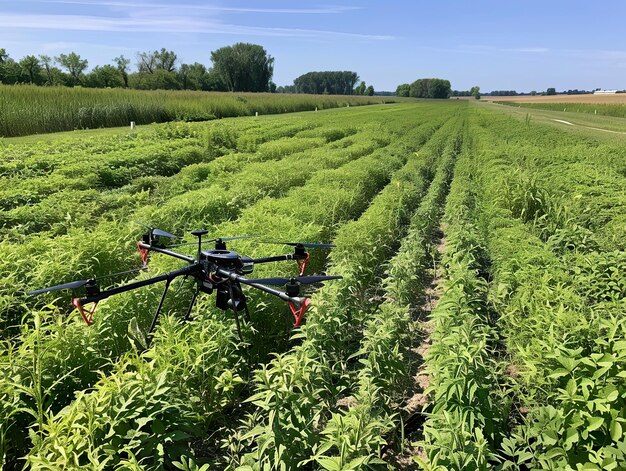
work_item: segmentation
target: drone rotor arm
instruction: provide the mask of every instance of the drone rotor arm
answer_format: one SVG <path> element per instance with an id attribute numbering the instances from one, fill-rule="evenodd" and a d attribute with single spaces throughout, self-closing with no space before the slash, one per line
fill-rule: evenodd
<path id="1" fill-rule="evenodd" d="M 143 241 L 139 241 L 137 245 L 139 249 L 142 254 L 142 261 L 143 259 L 143 255 L 142 250 L 158 252 L 167 255 L 183 260 L 191 264 L 196 263 L 196 259 L 192 257 L 165 249 L 166 248 L 158 247 L 153 245 L 147 244 Z"/>
<path id="2" fill-rule="evenodd" d="M 303 260 L 307 258 L 307 255 L 294 254 L 280 255 L 260 258 L 256 259 L 252 259 L 252 263 L 256 264 L 282 261 L 295 260 Z"/>
<path id="3" fill-rule="evenodd" d="M 189 266 L 144 280 L 135 281 L 135 282 L 102 291 L 92 295 L 88 295 L 82 298 L 75 298 L 81 306 L 82 305 L 92 303 L 96 303 L 112 296 L 146 286 L 161 282 L 162 281 L 170 281 L 177 277 L 192 274 L 201 269 L 200 264 L 189 265 Z M 76 306 L 73 300 L 72 303 Z"/>

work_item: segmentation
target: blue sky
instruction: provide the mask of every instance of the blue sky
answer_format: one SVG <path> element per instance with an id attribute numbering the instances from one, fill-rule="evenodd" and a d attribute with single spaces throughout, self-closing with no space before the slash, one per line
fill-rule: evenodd
<path id="1" fill-rule="evenodd" d="M 423 77 L 449 78 L 454 89 L 464 90 L 478 84 L 482 91 L 513 89 L 520 91 L 579 88 L 626 88 L 626 2 L 602 0 L 593 2 L 576 0 L 512 0 L 464 2 L 460 0 L 366 1 L 332 0 L 328 2 L 225 0 L 0 0 L 0 43 L 15 60 L 29 54 L 57 55 L 74 51 L 89 60 L 90 67 L 109 63 L 122 53 L 134 62 L 138 52 L 166 48 L 176 51 L 181 62 L 201 62 L 210 67 L 210 51 L 239 42 L 260 43 L 275 59 L 274 81 L 279 85 L 289 85 L 298 75 L 315 70 L 352 70 L 377 90 L 395 90 L 397 85 Z"/>

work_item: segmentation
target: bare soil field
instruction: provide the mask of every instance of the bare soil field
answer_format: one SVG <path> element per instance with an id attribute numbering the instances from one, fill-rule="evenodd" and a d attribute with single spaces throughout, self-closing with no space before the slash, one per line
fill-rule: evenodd
<path id="1" fill-rule="evenodd" d="M 600 104 L 611 104 L 615 105 L 622 104 L 626 104 L 626 93 L 609 95 L 596 94 L 574 95 L 567 95 L 563 94 L 559 95 L 543 96 L 481 96 L 481 100 L 488 101 L 507 101 L 516 102 L 539 103 L 577 103 Z"/>

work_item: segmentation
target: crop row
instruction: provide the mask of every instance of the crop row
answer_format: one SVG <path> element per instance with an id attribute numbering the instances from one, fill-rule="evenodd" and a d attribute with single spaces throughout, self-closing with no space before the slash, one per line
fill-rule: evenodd
<path id="1" fill-rule="evenodd" d="M 47 343 L 45 351 L 53 353 L 47 357 L 51 364 L 56 364 L 55 360 L 62 360 L 55 370 L 54 368 L 42 369 L 47 379 L 61 376 L 66 379 L 64 375 L 55 373 L 55 371 L 72 371 L 72 364 L 79 366 L 84 365 L 82 369 L 88 369 L 83 374 L 96 369 L 104 356 L 99 350 L 102 348 L 101 341 L 106 344 L 106 340 L 112 337 L 116 337 L 124 343 L 128 342 L 125 338 L 126 325 L 128 324 L 128 317 L 124 315 L 118 316 L 118 322 L 116 327 L 115 322 L 109 322 L 113 318 L 108 314 L 118 312 L 122 314 L 127 311 L 136 311 L 138 307 L 143 305 L 146 311 L 144 318 L 149 315 L 148 307 L 146 301 L 150 299 L 150 295 L 144 295 L 141 300 L 128 300 L 119 303 L 115 306 L 106 306 L 110 309 L 104 309 L 101 323 L 98 325 L 102 326 L 102 331 L 97 331 L 92 335 L 85 337 L 83 333 L 77 329 L 70 329 L 69 333 L 63 323 L 53 325 L 50 330 L 52 334 L 52 339 L 56 335 L 57 347 L 64 347 L 62 348 L 49 348 L 54 345 L 54 340 L 45 339 Z M 31 342 L 26 342 L 27 353 L 23 355 L 25 359 L 36 356 L 33 347 L 39 348 L 39 344 Z M 321 186 L 328 180 L 329 175 L 325 175 L 324 178 L 314 181 Z M 342 218 L 343 214 L 339 206 L 339 213 L 334 216 L 333 223 Z M 71 387 L 68 392 L 76 388 L 77 384 L 72 385 L 72 381 L 76 381 L 71 379 L 66 382 L 65 386 L 70 385 Z M 58 396 L 61 403 L 69 396 L 60 394 Z M 320 201 L 320 211 L 326 209 L 327 203 L 323 206 L 324 201 Z M 375 167 L 376 161 L 372 159 L 368 167 Z M 429 128 L 424 126 L 423 131 L 427 136 Z M 354 200 L 354 196 L 345 199 L 349 202 Z M 62 353 L 63 357 L 55 356 L 55 352 Z M 31 338 L 40 334 L 32 333 Z M 285 209 L 294 207 L 289 204 Z M 332 177 L 327 184 L 333 182 Z M 84 361 L 90 358 L 94 359 L 91 361 Z M 9 376 L 16 377 L 14 373 Z M 365 188 L 364 191 L 372 191 Z M 42 398 L 49 401 L 49 398 Z M 347 213 L 346 217 L 351 217 Z M 277 226 L 273 226 L 275 231 Z M 336 174 L 340 175 L 339 170 Z M 256 220 L 260 219 L 257 215 Z M 127 302 L 131 303 L 130 307 Z M 93 376 L 91 373 L 88 377 Z M 314 184 L 311 188 L 315 188 Z M 289 210 L 290 214 L 293 211 Z M 165 266 L 160 267 L 165 269 Z M 45 384 L 43 389 L 46 389 Z M 89 384 L 90 380 L 86 382 Z"/>
<path id="2" fill-rule="evenodd" d="M 560 111 L 575 112 L 626 118 L 626 104 L 588 103 L 563 102 L 559 103 L 531 103 L 503 101 L 497 101 L 496 103 L 512 106 L 553 111 Z"/>
<path id="3" fill-rule="evenodd" d="M 547 469 L 613 469 L 626 463 L 622 413 L 626 394 L 620 374 L 625 358 L 622 323 L 623 311 L 623 242 L 614 237 L 623 220 L 623 197 L 618 190 L 626 183 L 619 157 L 624 148 L 617 143 L 602 143 L 542 129 L 542 158 L 537 147 L 527 144 L 522 161 L 514 157 L 512 164 L 519 168 L 512 175 L 511 168 L 511 142 L 504 142 L 497 137 L 506 134 L 520 140 L 527 131 L 516 129 L 516 123 L 502 119 L 493 122 L 491 131 L 485 128 L 475 129 L 476 139 L 492 149 L 479 155 L 481 167 L 489 170 L 481 178 L 484 229 L 494 277 L 494 303 L 500 315 L 499 329 L 505 340 L 511 363 L 507 370 L 514 384 L 511 395 L 517 408 L 513 417 L 518 425 L 502 443 L 503 466 L 510 468 L 524 466 Z M 511 197 L 497 198 L 496 184 L 515 180 L 531 182 L 524 192 L 512 184 Z M 508 155 L 509 165 L 503 166 L 502 156 Z M 585 149 L 595 148 L 586 155 Z"/>
<path id="4" fill-rule="evenodd" d="M 433 316 L 436 322 L 428 362 L 430 366 L 432 406 L 424 431 L 429 469 L 483 469 L 496 466 L 507 469 L 615 469 L 624 466 L 626 446 L 622 435 L 625 391 L 621 372 L 626 358 L 623 324 L 622 242 L 615 235 L 621 223 L 622 196 L 618 190 L 625 182 L 619 157 L 623 150 L 617 143 L 578 138 L 541 126 L 521 126 L 514 120 L 481 111 L 473 111 L 471 131 L 474 141 L 471 159 L 461 159 L 447 208 L 448 268 L 447 290 Z"/>
<path id="5" fill-rule="evenodd" d="M 353 196 L 339 201 L 338 210 L 349 218 L 357 211 L 361 210 L 369 195 L 386 182 L 385 174 L 402 162 L 401 158 L 384 151 L 387 158 L 384 164 L 377 155 L 360 159 L 345 167 L 331 172 L 324 172 L 324 178 L 315 177 L 302 189 L 295 190 L 286 198 L 275 200 L 276 211 L 271 214 L 280 220 L 280 226 L 264 220 L 257 223 L 253 228 L 277 237 L 284 231 L 291 233 L 312 231 L 310 235 L 319 234 L 319 229 L 311 226 L 307 229 L 302 227 L 306 219 L 291 211 L 294 203 L 302 204 L 306 199 L 308 187 L 322 191 L 340 188 L 350 188 Z M 131 428 L 139 420 L 146 419 L 143 415 L 138 419 L 133 408 L 109 418 L 106 413 L 89 440 L 78 437 L 72 431 L 76 423 L 91 422 L 89 418 L 90 405 L 104 401 L 106 405 L 113 403 L 113 411 L 119 403 L 115 395 L 108 394 L 107 382 L 97 384 L 94 391 L 72 405 L 69 410 L 70 418 L 63 416 L 45 427 L 48 436 L 30 457 L 34 467 L 44 464 L 51 459 L 63 459 L 56 450 L 71 450 L 78 461 L 91 455 L 100 460 L 106 460 L 107 454 L 106 437 L 100 438 L 107 423 L 113 423 L 116 427 Z M 158 463 L 164 459 L 159 453 L 159 444 L 165 443 L 172 433 L 194 430 L 196 434 L 206 433 L 206 427 L 212 423 L 212 411 L 220 409 L 219 404 L 200 401 L 187 403 L 186 409 L 172 417 L 160 419 L 164 426 L 162 430 L 148 429 L 145 434 L 148 438 L 142 441 L 124 440 L 117 447 L 118 451 L 113 455 L 112 460 L 122 460 L 127 456 L 133 456 L 138 459 L 148 459 L 147 463 Z M 167 358 L 159 364 L 159 374 L 169 375 L 173 357 L 177 366 L 191 372 L 185 375 L 176 393 L 200 398 L 205 387 L 202 378 L 208 373 L 202 369 L 192 368 L 198 361 L 193 356 L 167 355 L 160 349 L 173 347 L 168 335 L 161 331 L 162 336 L 156 337 L 152 350 L 141 358 L 135 357 L 134 362 L 143 362 L 148 358 Z M 215 362 L 210 373 L 213 377 L 227 375 L 237 383 L 238 374 L 221 370 L 222 365 L 232 365 L 240 355 L 227 350 L 228 361 Z M 109 378 L 119 378 L 119 384 L 126 384 L 129 375 L 134 375 L 135 367 L 116 369 Z M 259 221 L 259 216 L 265 215 L 264 203 L 246 210 L 245 221 Z M 175 442 L 186 443 L 188 436 L 182 432 L 170 439 Z M 178 455 L 177 447 L 167 446 L 169 457 Z M 190 324 L 189 330 L 203 329 L 201 322 Z M 370 185 L 355 185 L 351 182 L 370 180 Z M 326 206 L 318 205 L 319 216 L 324 216 Z M 149 410 L 158 410 L 158 398 L 156 404 L 150 404 Z M 229 402 L 228 395 L 215 394 L 224 397 L 223 405 Z M 201 303 L 198 310 L 206 310 L 208 306 Z M 222 323 L 232 329 L 231 321 Z M 342 217 L 334 223 L 341 224 Z M 253 312 L 254 319 L 259 313 Z"/>
<path id="6" fill-rule="evenodd" d="M 379 277 L 383 274 L 381 261 L 388 259 L 398 247 L 398 242 L 406 232 L 410 217 L 426 192 L 440 157 L 439 152 L 440 144 L 454 133 L 458 120 L 450 119 L 419 152 L 412 156 L 404 167 L 376 199 L 360 219 L 341 227 L 334 240 L 337 245 L 330 258 L 330 266 L 345 277 L 343 281 L 324 287 L 314 298 L 315 306 L 309 316 L 307 324 L 296 337 L 300 343 L 289 352 L 279 356 L 255 372 L 255 394 L 248 400 L 255 406 L 238 432 L 241 449 L 235 459 L 237 465 L 265 468 L 292 469 L 310 462 L 318 455 L 323 439 L 323 425 L 337 409 L 336 402 L 347 392 L 350 385 L 351 357 L 358 350 L 366 320 L 375 312 L 380 301 L 376 301 L 381 289 Z"/>
<path id="7" fill-rule="evenodd" d="M 428 395 L 427 419 L 423 426 L 424 446 L 428 460 L 417 460 L 425 469 L 444 470 L 487 469 L 500 442 L 508 414 L 502 385 L 501 364 L 494 358 L 497 336 L 488 300 L 489 284 L 486 278 L 490 263 L 486 256 L 483 238 L 475 223 L 478 212 L 475 179 L 476 167 L 472 160 L 472 145 L 466 147 L 456 167 L 454 178 L 447 202 L 444 222 L 446 243 L 442 263 L 445 268 L 444 290 L 441 298 L 431 314 L 432 330 L 430 337 L 432 343 L 426 355 L 426 371 L 430 383 L 424 393 Z"/>
<path id="8" fill-rule="evenodd" d="M 394 429 L 401 428 L 401 416 L 396 411 L 404 394 L 411 386 L 411 375 L 415 361 L 409 349 L 415 342 L 415 331 L 412 327 L 413 320 L 411 313 L 418 305 L 423 296 L 427 270 L 431 263 L 431 246 L 452 176 L 461 140 L 460 134 L 449 138 L 435 174 L 427 193 L 411 218 L 410 225 L 397 253 L 389 262 L 385 282 L 385 301 L 367 318 L 360 347 L 353 355 L 358 361 L 351 380 L 354 403 L 344 410 L 333 412 L 322 433 L 324 437 L 315 457 L 316 462 L 326 470 L 345 469 L 356 469 L 377 464 L 384 465 L 382 449 L 390 444 L 387 439 Z"/>

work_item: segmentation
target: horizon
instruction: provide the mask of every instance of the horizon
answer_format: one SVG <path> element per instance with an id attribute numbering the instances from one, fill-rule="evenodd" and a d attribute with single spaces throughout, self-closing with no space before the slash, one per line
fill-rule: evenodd
<path id="1" fill-rule="evenodd" d="M 460 6 L 449 0 L 434 5 L 417 2 L 386 2 L 384 7 L 372 0 L 337 4 L 314 3 L 305 7 L 286 1 L 263 2 L 263 8 L 250 0 L 231 2 L 188 0 L 183 4 L 153 0 L 23 0 L 19 2 L 0 1 L 0 44 L 13 59 L 42 54 L 53 56 L 74 51 L 89 62 L 89 70 L 98 65 L 110 64 L 113 58 L 123 53 L 135 67 L 137 53 L 165 48 L 178 54 L 178 64 L 198 62 L 210 67 L 210 51 L 239 42 L 260 44 L 275 60 L 273 81 L 279 86 L 291 85 L 296 77 L 311 71 L 352 70 L 377 91 L 393 92 L 398 85 L 426 77 L 449 79 L 454 90 L 468 90 L 477 84 L 484 94 L 495 90 L 515 90 L 520 93 L 542 92 L 551 87 L 559 90 L 626 89 L 626 51 L 616 48 L 613 31 L 618 31 L 626 12 L 626 4 L 601 0 L 590 9 L 586 2 L 561 0 L 547 4 L 536 1 L 499 3 L 491 0 Z"/>

